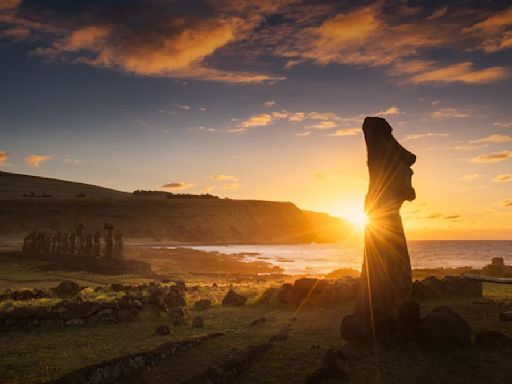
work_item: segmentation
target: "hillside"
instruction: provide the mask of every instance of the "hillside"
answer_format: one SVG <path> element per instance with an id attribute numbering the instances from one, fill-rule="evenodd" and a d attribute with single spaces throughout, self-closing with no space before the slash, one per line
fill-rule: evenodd
<path id="1" fill-rule="evenodd" d="M 290 202 L 219 199 L 172 199 L 138 196 L 92 185 L 31 176 L 19 175 L 0 172 L 0 234 L 22 235 L 33 229 L 52 231 L 72 231 L 78 223 L 82 223 L 90 230 L 101 229 L 107 220 L 123 231 L 126 237 L 142 237 L 165 241 L 213 243 L 291 243 L 336 241 L 342 239 L 347 232 L 347 224 L 342 220 L 323 214 L 302 211 Z M 52 197 L 22 197 L 29 192 L 39 195 L 46 194 Z M 83 191 L 87 197 L 75 197 Z"/>

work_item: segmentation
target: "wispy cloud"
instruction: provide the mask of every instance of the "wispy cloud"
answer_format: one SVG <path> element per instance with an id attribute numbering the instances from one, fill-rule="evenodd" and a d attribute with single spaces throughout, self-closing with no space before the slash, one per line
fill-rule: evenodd
<path id="1" fill-rule="evenodd" d="M 436 137 L 445 137 L 449 136 L 449 133 L 441 133 L 425 132 L 427 133 L 411 134 L 407 135 L 403 140 L 404 141 L 418 140 L 420 139 Z"/>
<path id="2" fill-rule="evenodd" d="M 506 207 L 512 207 L 512 199 L 506 199 L 504 200 L 499 203 L 501 205 L 499 206 Z"/>
<path id="3" fill-rule="evenodd" d="M 311 129 L 319 129 L 319 130 L 336 128 L 338 126 L 336 122 L 332 121 L 321 121 L 315 124 L 306 126 L 306 128 Z"/>
<path id="4" fill-rule="evenodd" d="M 471 62 L 465 62 L 424 71 L 415 75 L 410 78 L 410 82 L 418 84 L 425 83 L 452 83 L 457 82 L 473 84 L 482 84 L 496 82 L 501 80 L 509 76 L 510 72 L 506 67 L 497 66 L 479 69 L 475 68 Z"/>
<path id="5" fill-rule="evenodd" d="M 240 188 L 240 185 L 237 183 L 231 183 L 223 186 L 222 189 L 227 190 L 235 190 Z"/>
<path id="6" fill-rule="evenodd" d="M 457 179 L 460 181 L 469 181 L 474 180 L 483 176 L 479 174 L 467 174 Z"/>
<path id="7" fill-rule="evenodd" d="M 486 137 L 479 139 L 474 140 L 470 140 L 469 143 L 473 144 L 478 143 L 501 143 L 512 142 L 512 136 L 510 135 L 498 134 L 493 134 Z"/>
<path id="8" fill-rule="evenodd" d="M 512 181 L 512 174 L 500 174 L 502 175 L 497 175 L 493 180 L 494 182 L 499 183 L 509 182 Z"/>
<path id="9" fill-rule="evenodd" d="M 340 118 L 337 114 L 330 112 L 320 113 L 322 112 L 311 112 L 307 114 L 307 119 L 318 120 L 331 120 L 333 121 L 340 120 Z"/>
<path id="10" fill-rule="evenodd" d="M 0 166 L 4 166 L 6 164 L 9 157 L 9 155 L 8 153 L 4 151 L 0 151 Z"/>
<path id="11" fill-rule="evenodd" d="M 264 104 L 265 107 L 270 108 L 272 107 L 277 103 L 273 100 L 267 100 L 269 101 L 265 101 Z"/>
<path id="12" fill-rule="evenodd" d="M 508 159 L 512 158 L 512 151 L 505 150 L 505 151 L 498 152 L 489 154 L 483 154 L 471 159 L 471 162 L 476 163 L 494 163 L 504 161 Z"/>
<path id="13" fill-rule="evenodd" d="M 231 175 L 223 174 L 215 174 L 209 176 L 209 179 L 213 180 L 222 181 L 227 181 L 225 180 L 233 181 L 237 181 L 237 178 Z"/>
<path id="14" fill-rule="evenodd" d="M 401 113 L 398 107 L 389 107 L 388 109 L 377 112 L 376 115 L 384 116 L 391 115 L 399 114 Z"/>
<path id="15" fill-rule="evenodd" d="M 263 113 L 265 114 L 260 114 L 254 115 L 243 121 L 239 124 L 239 127 L 244 129 L 256 127 L 266 126 L 272 123 L 273 118 L 271 114 Z"/>
<path id="16" fill-rule="evenodd" d="M 175 189 L 180 190 L 189 189 L 195 186 L 193 184 L 186 182 L 171 182 L 161 186 L 161 188 L 170 189 Z"/>
<path id="17" fill-rule="evenodd" d="M 51 156 L 45 155 L 32 154 L 27 156 L 24 159 L 25 163 L 31 167 L 37 168 L 38 167 L 43 163 L 51 159 Z"/>
<path id="18" fill-rule="evenodd" d="M 459 110 L 455 108 L 443 108 L 436 111 L 431 114 L 432 117 L 437 119 L 446 118 L 464 118 L 469 116 L 468 113 Z"/>
<path id="19" fill-rule="evenodd" d="M 330 136 L 353 136 L 361 133 L 362 132 L 361 128 L 344 128 L 342 129 L 336 130 L 335 132 L 330 134 Z"/>

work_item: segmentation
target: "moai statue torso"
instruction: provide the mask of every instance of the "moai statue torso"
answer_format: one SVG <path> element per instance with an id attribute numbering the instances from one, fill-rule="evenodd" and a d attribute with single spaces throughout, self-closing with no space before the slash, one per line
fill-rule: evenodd
<path id="1" fill-rule="evenodd" d="M 123 235 L 121 231 L 116 231 L 114 237 L 114 258 L 118 259 L 122 259 L 123 257 Z"/>
<path id="2" fill-rule="evenodd" d="M 71 233 L 68 238 L 68 253 L 71 257 L 75 257 L 76 255 L 76 235 L 73 233 Z"/>
<path id="3" fill-rule="evenodd" d="M 412 171 L 410 167 L 416 162 L 416 156 L 402 147 L 391 134 L 392 129 L 385 119 L 374 117 L 367 117 L 364 122 L 363 129 L 368 153 L 369 187 L 365 202 L 365 209 L 369 219 L 365 232 L 365 255 L 362 268 L 360 292 L 358 310 L 368 310 L 372 308 L 392 315 L 396 313 L 401 303 L 408 299 L 412 285 L 412 276 L 409 255 L 399 210 L 405 200 L 411 201 L 415 199 L 416 195 L 411 183 Z"/>
<path id="4" fill-rule="evenodd" d="M 92 257 L 93 243 L 93 238 L 92 234 L 88 233 L 85 237 L 84 253 L 84 257 L 87 259 L 91 258 Z"/>
<path id="5" fill-rule="evenodd" d="M 61 248 L 60 253 L 61 256 L 66 257 L 68 256 L 69 249 L 68 234 L 69 233 L 63 233 L 62 240 L 62 244 Z"/>
<path id="6" fill-rule="evenodd" d="M 113 233 L 114 227 L 113 225 L 109 223 L 105 223 L 104 227 L 105 233 L 104 238 L 105 236 L 105 245 L 104 256 L 109 259 L 113 257 Z"/>
<path id="7" fill-rule="evenodd" d="M 75 231 L 76 241 L 76 252 L 78 257 L 84 257 L 85 255 L 84 250 L 85 242 L 84 229 L 84 225 L 80 223 L 76 227 Z"/>
<path id="8" fill-rule="evenodd" d="M 93 256 L 94 258 L 98 258 L 101 257 L 101 233 L 100 231 L 96 231 L 94 234 L 93 241 Z"/>

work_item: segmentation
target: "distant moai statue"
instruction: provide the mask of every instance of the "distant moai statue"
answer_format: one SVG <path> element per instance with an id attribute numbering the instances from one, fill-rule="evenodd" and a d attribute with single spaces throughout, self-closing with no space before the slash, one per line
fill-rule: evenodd
<path id="1" fill-rule="evenodd" d="M 114 258 L 117 259 L 122 259 L 123 257 L 123 235 L 122 231 L 116 231 L 114 235 Z"/>
<path id="2" fill-rule="evenodd" d="M 110 260 L 113 256 L 113 233 L 114 227 L 113 225 L 109 223 L 105 223 L 104 226 L 105 236 L 105 245 L 104 256 Z"/>
<path id="3" fill-rule="evenodd" d="M 56 254 L 57 244 L 57 238 L 56 233 L 52 233 L 50 236 L 50 248 L 49 252 L 51 255 L 55 255 Z"/>
<path id="4" fill-rule="evenodd" d="M 92 234 L 88 233 L 85 237 L 84 253 L 84 257 L 88 259 L 91 258 L 92 254 L 93 246 L 93 238 Z"/>
<path id="5" fill-rule="evenodd" d="M 55 234 L 55 240 L 56 244 L 55 249 L 55 255 L 59 255 L 61 254 L 62 240 L 62 231 L 61 233 L 60 231 Z"/>
<path id="6" fill-rule="evenodd" d="M 95 231 L 93 238 L 93 257 L 96 258 L 100 258 L 101 256 L 101 232 L 99 231 Z"/>
<path id="7" fill-rule="evenodd" d="M 76 235 L 73 233 L 71 233 L 68 238 L 68 244 L 69 242 L 68 248 L 68 252 L 71 257 L 75 257 L 76 255 Z"/>
<path id="8" fill-rule="evenodd" d="M 59 255 L 63 257 L 67 257 L 69 253 L 69 247 L 68 236 L 69 236 L 67 232 L 64 232 L 62 236 L 62 244 Z"/>
<path id="9" fill-rule="evenodd" d="M 77 241 L 76 248 L 77 255 L 80 257 L 84 257 L 84 247 L 85 243 L 84 232 L 84 226 L 81 222 L 76 226 L 75 233 Z"/>

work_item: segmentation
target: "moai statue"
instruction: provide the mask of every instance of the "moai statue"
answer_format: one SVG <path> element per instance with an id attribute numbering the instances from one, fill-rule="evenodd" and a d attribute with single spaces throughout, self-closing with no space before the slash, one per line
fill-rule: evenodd
<path id="1" fill-rule="evenodd" d="M 93 238 L 92 234 L 88 233 L 87 234 L 85 237 L 84 253 L 84 257 L 89 260 L 92 256 L 93 244 Z"/>
<path id="2" fill-rule="evenodd" d="M 361 277 L 360 295 L 357 308 L 361 310 L 377 310 L 390 315 L 396 315 L 401 304 L 409 298 L 412 286 L 412 275 L 409 255 L 401 218 L 399 210 L 404 201 L 411 201 L 415 199 L 416 195 L 411 182 L 413 172 L 410 167 L 416 162 L 416 156 L 402 147 L 392 135 L 392 129 L 385 119 L 374 117 L 367 117 L 364 122 L 363 129 L 368 153 L 369 187 L 365 202 L 365 209 L 369 219 L 365 232 L 365 249 Z"/>
<path id="3" fill-rule="evenodd" d="M 56 244 L 55 249 L 55 255 L 59 255 L 61 254 L 62 242 L 62 231 L 61 233 L 60 231 L 55 234 L 55 240 Z"/>
<path id="4" fill-rule="evenodd" d="M 109 223 L 105 223 L 104 226 L 104 230 L 105 246 L 104 255 L 107 259 L 111 259 L 113 256 L 113 233 L 114 227 L 113 225 Z"/>
<path id="5" fill-rule="evenodd" d="M 23 246 L 22 251 L 24 254 L 28 254 L 30 251 L 31 244 L 33 232 L 29 232 L 24 238 Z"/>
<path id="6" fill-rule="evenodd" d="M 123 236 L 122 231 L 116 231 L 114 235 L 114 249 L 113 247 L 114 254 L 114 258 L 117 259 L 122 259 L 123 257 Z"/>
<path id="7" fill-rule="evenodd" d="M 84 247 L 85 243 L 84 230 L 84 225 L 80 223 L 76 227 L 75 232 L 77 244 L 76 243 L 76 248 L 77 256 L 80 257 L 84 257 Z"/>
<path id="8" fill-rule="evenodd" d="M 69 248 L 68 247 L 68 252 L 71 257 L 75 257 L 76 255 L 76 237 L 75 233 L 71 233 L 68 238 Z"/>
<path id="9" fill-rule="evenodd" d="M 62 245 L 60 251 L 60 256 L 62 257 L 66 257 L 68 256 L 69 248 L 68 238 L 68 234 L 69 233 L 65 232 L 62 237 Z"/>
<path id="10" fill-rule="evenodd" d="M 93 239 L 93 257 L 96 258 L 100 258 L 101 256 L 101 232 L 99 231 L 95 231 Z"/>

